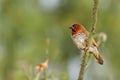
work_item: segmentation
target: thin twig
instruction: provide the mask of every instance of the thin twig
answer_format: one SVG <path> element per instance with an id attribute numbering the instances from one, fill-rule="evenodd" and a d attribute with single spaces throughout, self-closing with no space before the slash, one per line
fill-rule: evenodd
<path id="1" fill-rule="evenodd" d="M 47 72 L 48 71 L 44 70 L 44 80 L 47 80 Z"/>
<path id="2" fill-rule="evenodd" d="M 82 62 L 80 71 L 79 75 L 78 80 L 83 80 L 86 66 L 88 60 L 89 52 L 88 50 L 91 44 L 93 35 L 94 35 L 94 33 L 97 21 L 97 16 L 98 4 L 98 0 L 93 0 L 94 2 L 93 9 L 92 20 L 92 24 L 91 28 L 92 28 L 88 38 L 86 47 L 85 54 L 84 54 Z"/>
<path id="3" fill-rule="evenodd" d="M 41 73 L 41 71 L 37 73 L 35 79 L 33 80 L 39 80 L 39 77 Z"/>

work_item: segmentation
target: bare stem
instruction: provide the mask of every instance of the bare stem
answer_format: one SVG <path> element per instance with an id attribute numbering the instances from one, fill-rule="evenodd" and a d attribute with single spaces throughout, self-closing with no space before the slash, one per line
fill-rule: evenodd
<path id="1" fill-rule="evenodd" d="M 91 44 L 93 35 L 94 35 L 94 33 L 97 21 L 97 16 L 98 4 L 98 0 L 93 0 L 94 2 L 93 8 L 92 19 L 92 24 L 91 28 L 92 28 L 88 38 L 86 47 L 85 54 L 84 54 L 81 66 L 79 75 L 78 80 L 83 80 L 86 66 L 87 64 L 89 53 L 89 51 L 88 50 Z"/>
<path id="2" fill-rule="evenodd" d="M 44 72 L 44 80 L 47 80 L 47 73 L 45 69 Z"/>
<path id="3" fill-rule="evenodd" d="M 36 76 L 34 80 L 39 80 L 39 77 L 41 72 L 38 72 L 36 75 Z"/>

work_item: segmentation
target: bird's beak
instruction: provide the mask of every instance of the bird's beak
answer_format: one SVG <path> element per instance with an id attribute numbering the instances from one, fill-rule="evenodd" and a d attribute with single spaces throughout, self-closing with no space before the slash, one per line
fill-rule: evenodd
<path id="1" fill-rule="evenodd" d="M 74 27 L 72 26 L 68 28 L 74 30 Z"/>

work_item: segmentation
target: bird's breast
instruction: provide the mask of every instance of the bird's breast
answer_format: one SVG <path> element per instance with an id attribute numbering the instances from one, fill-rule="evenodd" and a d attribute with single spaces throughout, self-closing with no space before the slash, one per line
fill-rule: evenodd
<path id="1" fill-rule="evenodd" d="M 84 33 L 80 32 L 82 33 L 78 33 L 74 35 L 72 35 L 72 38 L 74 42 L 77 46 L 77 47 L 81 49 L 81 48 L 85 48 L 86 44 L 85 39 L 86 41 L 87 37 Z"/>

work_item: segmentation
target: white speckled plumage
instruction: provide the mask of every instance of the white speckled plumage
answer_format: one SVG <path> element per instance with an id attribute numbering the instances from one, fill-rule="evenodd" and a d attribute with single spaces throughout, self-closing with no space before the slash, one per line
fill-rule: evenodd
<path id="1" fill-rule="evenodd" d="M 76 34 L 70 37 L 72 38 L 72 39 L 79 49 L 81 49 L 85 48 L 86 44 L 85 43 L 86 38 L 87 40 L 87 36 L 83 33 L 80 33 Z"/>
<path id="2" fill-rule="evenodd" d="M 75 24 L 71 27 L 72 31 L 72 36 L 71 37 L 73 41 L 80 50 L 84 51 L 86 47 L 86 41 L 89 35 L 89 33 L 83 26 L 78 24 Z M 94 55 L 99 64 L 103 64 L 103 60 L 99 53 L 99 52 L 96 45 L 97 45 L 94 39 L 92 39 L 92 42 L 89 49 L 87 50 Z"/>

